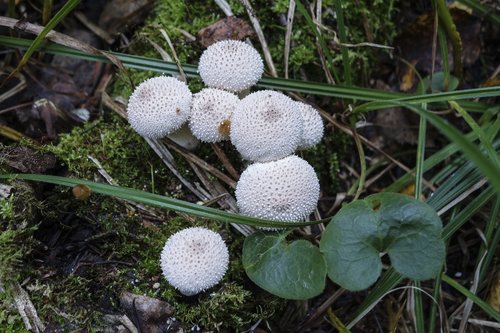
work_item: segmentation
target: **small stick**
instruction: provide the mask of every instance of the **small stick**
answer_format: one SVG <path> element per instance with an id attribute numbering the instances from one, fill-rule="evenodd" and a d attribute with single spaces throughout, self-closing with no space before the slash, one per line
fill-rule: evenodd
<path id="1" fill-rule="evenodd" d="M 189 159 L 203 169 L 207 171 L 234 189 L 236 188 L 236 182 L 232 179 L 219 170 L 212 166 L 202 159 L 177 144 L 171 140 L 165 137 L 165 141 L 170 148 L 181 154 L 186 158 Z"/>
<path id="2" fill-rule="evenodd" d="M 248 0 L 239 0 L 244 6 L 246 10 L 251 21 L 258 38 L 261 44 L 264 55 L 265 60 L 270 72 L 271 76 L 277 77 L 277 73 L 270 53 L 268 45 L 261 27 L 258 19 L 255 14 L 255 12 Z"/>
<path id="3" fill-rule="evenodd" d="M 287 21 L 285 37 L 284 56 L 284 64 L 285 68 L 284 70 L 285 78 L 288 79 L 289 77 L 288 73 L 289 69 L 289 56 L 291 43 L 291 39 L 293 23 L 296 5 L 295 0 L 290 0 L 289 5 L 287 17 Z"/>
<path id="4" fill-rule="evenodd" d="M 229 160 L 227 156 L 224 152 L 216 143 L 211 143 L 212 148 L 223 165 L 228 172 L 232 177 L 233 179 L 238 180 L 240 176 Z"/>

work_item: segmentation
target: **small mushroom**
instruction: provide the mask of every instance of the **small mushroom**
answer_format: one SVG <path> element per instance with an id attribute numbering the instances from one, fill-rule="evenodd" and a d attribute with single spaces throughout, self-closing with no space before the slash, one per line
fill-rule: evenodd
<path id="1" fill-rule="evenodd" d="M 310 215 L 316 207 L 319 198 L 320 190 L 319 181 L 313 168 L 305 160 L 293 155 L 277 161 L 265 163 L 255 163 L 249 166 L 242 174 L 237 184 L 235 193 L 239 210 L 241 214 L 259 218 L 281 221 L 301 221 Z"/>
<path id="2" fill-rule="evenodd" d="M 238 97 L 232 93 L 223 90 L 211 88 L 205 88 L 193 96 L 191 115 L 189 121 L 189 126 L 194 136 L 204 142 L 214 143 L 229 139 L 229 129 L 231 116 L 235 108 L 239 101 Z"/>
<path id="3" fill-rule="evenodd" d="M 134 91 L 130 97 L 127 109 L 128 120 L 134 130 L 144 137 L 155 139 L 163 137 L 171 133 L 180 128 L 182 124 L 186 122 L 190 113 L 190 106 L 192 98 L 192 94 L 185 83 L 173 77 L 159 76 L 147 80 L 141 83 Z"/>
<path id="4" fill-rule="evenodd" d="M 299 145 L 298 149 L 306 149 L 312 147 L 318 143 L 319 143 L 323 136 L 324 128 L 322 119 L 320 113 L 315 108 L 308 104 L 301 102 L 295 101 L 297 107 L 302 116 L 303 123 L 302 136 Z"/>
<path id="5" fill-rule="evenodd" d="M 169 283 L 183 294 L 187 296 L 194 295 L 215 285 L 222 279 L 228 267 L 229 259 L 229 253 L 224 241 L 218 233 L 202 227 L 192 227 L 180 231 L 172 235 L 166 242 L 161 254 L 161 267 L 164 275 Z"/>
<path id="6" fill-rule="evenodd" d="M 265 162 L 277 160 L 292 154 L 297 148 L 302 136 L 302 117 L 297 108 L 296 104 L 292 99 L 281 93 L 268 90 L 264 90 L 252 93 L 240 101 L 232 116 L 231 121 L 230 135 L 232 143 L 241 154 L 243 158 L 250 161 Z"/>
<path id="7" fill-rule="evenodd" d="M 234 92 L 240 92 L 254 85 L 261 78 L 264 68 L 262 59 L 257 51 L 250 45 L 240 41 L 232 40 L 223 40 L 210 45 L 203 53 L 200 58 L 198 69 L 203 82 L 209 87 L 222 89 Z"/>

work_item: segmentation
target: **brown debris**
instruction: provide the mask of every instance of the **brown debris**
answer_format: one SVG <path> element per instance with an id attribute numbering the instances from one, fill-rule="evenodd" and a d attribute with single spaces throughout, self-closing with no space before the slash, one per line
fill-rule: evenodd
<path id="1" fill-rule="evenodd" d="M 408 63 L 400 65 L 399 74 L 402 90 L 406 91 L 419 79 L 413 76 L 413 68 L 409 64 L 414 65 L 416 70 L 423 76 L 431 72 L 433 67 L 432 58 L 432 48 L 434 29 L 434 23 L 435 15 L 431 12 L 418 17 L 402 31 L 395 41 L 396 54 Z M 476 62 L 479 57 L 481 50 L 481 41 L 478 37 L 480 34 L 481 24 L 480 20 L 465 11 L 455 8 L 451 8 L 450 12 L 461 38 L 463 47 L 462 54 L 462 62 L 465 67 L 470 66 Z M 434 66 L 434 71 L 437 72 L 442 70 L 441 56 L 439 50 L 436 54 Z M 448 62 L 451 70 L 453 67 L 453 49 L 450 42 L 448 45 Z M 414 79 L 412 84 L 408 83 L 408 78 Z"/>
<path id="2" fill-rule="evenodd" d="M 200 43 L 205 47 L 207 47 L 216 42 L 222 40 L 230 39 L 237 40 L 241 40 L 246 38 L 255 36 L 255 32 L 249 24 L 244 20 L 237 18 L 233 16 L 229 16 L 218 21 L 209 26 L 204 28 L 199 31 L 197 35 Z"/>
<path id="3" fill-rule="evenodd" d="M 134 1 L 124 0 L 112 0 L 107 2 L 103 10 L 99 20 L 99 27 L 106 32 L 112 37 L 114 37 L 125 30 L 142 22 L 145 16 L 149 14 L 154 5 L 155 1 L 151 0 L 138 0 Z"/>
<path id="4" fill-rule="evenodd" d="M 133 294 L 129 292 L 123 292 L 120 297 L 120 304 L 127 314 L 128 317 L 131 318 L 135 325 L 139 328 L 141 333 L 158 333 L 166 331 L 168 323 L 168 319 L 173 315 L 174 311 L 173 307 L 169 304 L 163 301 L 153 298 L 145 296 Z"/>
<path id="5" fill-rule="evenodd" d="M 54 155 L 44 154 L 36 151 L 27 147 L 11 146 L 4 146 L 0 145 L 0 162 L 9 166 L 23 173 L 43 173 L 50 169 L 54 168 L 56 164 L 56 158 Z"/>

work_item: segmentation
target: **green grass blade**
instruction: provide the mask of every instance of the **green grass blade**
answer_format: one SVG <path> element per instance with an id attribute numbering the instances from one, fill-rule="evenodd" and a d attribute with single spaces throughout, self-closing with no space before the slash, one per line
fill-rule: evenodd
<path id="1" fill-rule="evenodd" d="M 484 277 L 487 271 L 491 269 L 491 263 L 496 256 L 496 251 L 499 247 L 500 241 L 500 228 L 498 225 L 494 234 L 491 240 L 488 245 L 489 250 L 485 257 L 484 262 L 481 268 L 480 276 L 481 282 Z M 492 217 L 490 221 L 491 224 L 497 223 L 500 205 L 500 197 L 497 196 L 495 206 L 493 210 Z"/>
<path id="2" fill-rule="evenodd" d="M 417 151 L 416 163 L 415 184 L 415 192 L 414 196 L 416 200 L 420 200 L 420 198 L 422 191 L 422 184 L 424 165 L 425 156 L 426 134 L 427 121 L 424 116 L 420 116 Z M 421 287 L 420 281 L 413 281 L 415 288 L 413 291 L 414 295 L 414 302 L 416 323 L 415 324 L 417 333 L 423 333 L 425 325 L 424 324 L 424 316 L 422 294 L 420 291 Z M 422 106 L 423 109 L 427 108 L 425 102 Z"/>
<path id="3" fill-rule="evenodd" d="M 81 184 L 89 187 L 94 192 L 157 207 L 186 213 L 194 216 L 226 222 L 250 225 L 264 227 L 296 227 L 315 224 L 322 222 L 326 222 L 327 220 L 308 222 L 281 222 L 259 219 L 228 212 L 167 197 L 147 192 L 134 189 L 98 183 L 86 180 L 47 175 L 29 174 L 0 174 L 0 179 L 7 179 L 11 178 L 36 181 L 71 187 Z"/>
<path id="4" fill-rule="evenodd" d="M 491 143 L 486 134 L 471 116 L 467 113 L 468 112 L 464 109 L 454 101 L 450 101 L 450 105 L 458 112 L 471 128 L 473 132 L 475 132 L 479 140 L 491 159 L 497 167 L 500 167 L 500 158 L 497 153 L 494 149 Z"/>
<path id="5" fill-rule="evenodd" d="M 490 264 L 495 255 L 495 252 L 498 247 L 498 243 L 500 240 L 500 227 L 498 224 L 498 218 L 500 215 L 500 196 L 497 196 L 492 208 L 490 218 L 485 228 L 484 234 L 486 242 L 486 244 L 482 244 L 480 251 L 477 257 L 476 267 L 479 265 L 480 257 L 481 259 L 486 251 L 487 253 L 482 266 L 480 272 L 479 280 L 482 281 L 486 274 L 487 270 L 491 270 Z"/>
<path id="6" fill-rule="evenodd" d="M 387 100 L 408 101 L 413 103 L 446 102 L 450 100 L 461 100 L 460 105 L 470 111 L 479 112 L 485 112 L 490 107 L 480 103 L 469 101 L 461 101 L 464 99 L 495 96 L 500 95 L 500 87 L 493 87 L 463 90 L 459 91 L 415 96 L 400 93 L 357 87 L 348 87 L 315 82 L 279 78 L 263 77 L 255 86 L 262 88 L 310 94 L 365 101 L 377 101 L 386 103 L 390 106 L 399 103 L 387 102 Z M 109 52 L 120 60 L 125 67 L 146 70 L 173 75 L 179 74 L 179 70 L 175 63 L 167 62 L 161 60 L 114 52 Z M 104 55 L 93 55 L 64 46 L 46 42 L 41 48 L 44 52 L 105 63 L 111 63 Z M 25 39 L 0 35 L 0 44 L 12 48 L 28 48 L 32 41 Z M 182 65 L 183 69 L 187 76 L 191 78 L 199 78 L 196 65 Z M 380 105 L 375 108 L 382 108 Z"/>
<path id="7" fill-rule="evenodd" d="M 445 225 L 443 229 L 442 236 L 444 240 L 449 240 L 466 222 L 492 199 L 496 195 L 494 190 L 491 186 L 484 190 L 475 198 L 462 210 L 456 214 L 455 218 Z"/>
<path id="8" fill-rule="evenodd" d="M 459 147 L 454 143 L 451 143 L 446 146 L 426 159 L 424 162 L 423 167 L 424 172 L 429 170 L 446 159 L 447 159 L 458 151 Z M 390 192 L 399 192 L 406 186 L 415 179 L 414 175 L 408 173 L 399 178 L 386 188 L 385 191 Z M 475 134 L 472 132 L 465 135 L 466 139 L 472 141 L 476 138 Z"/>
<path id="9" fill-rule="evenodd" d="M 346 327 L 350 329 L 370 311 L 381 299 L 384 295 L 392 289 L 403 280 L 403 277 L 392 268 L 386 271 L 378 281 L 375 286 L 362 303 L 354 313 L 352 319 Z"/>
<path id="10" fill-rule="evenodd" d="M 303 15 L 307 23 L 317 38 L 324 53 L 326 57 L 328 63 L 329 69 L 335 79 L 337 83 L 341 82 L 338 74 L 334 66 L 333 57 L 327 44 L 321 33 L 302 3 L 301 0 L 296 0 L 296 6 L 297 10 Z"/>
<path id="11" fill-rule="evenodd" d="M 348 86 L 352 86 L 352 77 L 350 67 L 350 63 L 348 50 L 345 45 L 348 41 L 347 40 L 347 35 L 344 22 L 344 18 L 342 6 L 342 0 L 334 0 L 335 5 L 337 20 L 337 28 L 341 44 L 340 47 L 343 61 L 344 73 L 344 83 Z"/>
<path id="12" fill-rule="evenodd" d="M 460 35 L 457 30 L 457 29 L 445 0 L 434 0 L 437 6 L 437 10 L 439 18 L 439 21 L 444 29 L 453 47 L 454 73 L 460 81 L 462 78 L 462 43 Z"/>
<path id="13" fill-rule="evenodd" d="M 27 50 L 23 56 L 15 70 L 10 74 L 7 80 L 11 78 L 16 73 L 26 64 L 34 52 L 37 50 L 47 34 L 63 19 L 80 3 L 80 0 L 68 0 L 65 4 L 52 18 L 43 29 L 37 36 Z"/>
<path id="14" fill-rule="evenodd" d="M 396 103 L 424 117 L 436 128 L 451 141 L 458 145 L 466 157 L 473 161 L 479 169 L 488 179 L 492 184 L 496 191 L 500 194 L 500 177 L 497 176 L 500 174 L 500 168 L 496 166 L 493 162 L 485 157 L 477 147 L 464 137 L 462 133 L 438 116 L 421 108 L 421 107 L 412 104 L 402 103 Z"/>
<path id="15" fill-rule="evenodd" d="M 453 279 L 442 273 L 442 280 L 449 285 L 458 291 L 466 297 L 470 299 L 477 305 L 485 312 L 494 319 L 498 322 L 500 322 L 500 313 L 494 309 L 487 303 L 471 292 Z"/>

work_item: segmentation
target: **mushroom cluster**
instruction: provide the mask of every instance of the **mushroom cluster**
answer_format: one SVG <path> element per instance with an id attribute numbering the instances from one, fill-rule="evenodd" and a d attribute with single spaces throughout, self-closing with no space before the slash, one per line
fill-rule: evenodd
<path id="1" fill-rule="evenodd" d="M 308 104 L 295 101 L 282 93 L 269 90 L 263 90 L 252 93 L 241 99 L 235 94 L 248 93 L 249 89 L 261 78 L 264 68 L 262 59 L 257 51 L 248 44 L 240 41 L 224 40 L 213 44 L 204 51 L 199 62 L 200 77 L 207 87 L 193 95 L 185 83 L 175 78 L 162 76 L 146 80 L 137 87 L 130 98 L 127 110 L 131 127 L 146 138 L 158 139 L 167 136 L 175 140 L 188 137 L 185 147 L 192 147 L 199 141 L 212 143 L 229 139 L 244 159 L 252 163 L 243 171 L 236 187 L 235 196 L 241 213 L 250 216 L 280 221 L 300 221 L 306 219 L 316 207 L 320 190 L 319 181 L 313 168 L 304 160 L 292 154 L 297 150 L 310 148 L 319 142 L 323 135 L 323 124 L 318 111 Z M 221 237 L 215 232 L 202 228 L 188 228 L 173 235 L 168 239 L 161 254 L 161 266 L 167 281 L 185 295 L 193 295 L 213 286 L 219 282 L 228 267 L 228 251 Z"/>

